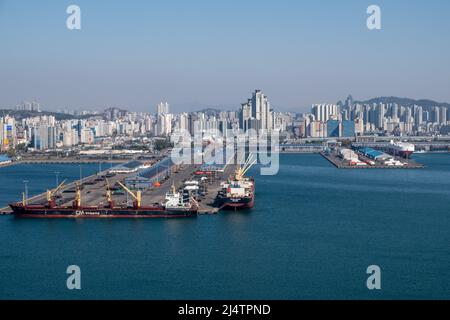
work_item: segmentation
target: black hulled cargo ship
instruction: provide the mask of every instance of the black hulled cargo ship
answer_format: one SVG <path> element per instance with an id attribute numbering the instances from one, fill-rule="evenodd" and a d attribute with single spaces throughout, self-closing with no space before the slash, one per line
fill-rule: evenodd
<path id="1" fill-rule="evenodd" d="M 116 207 L 112 208 L 102 207 L 50 207 L 42 205 L 24 205 L 21 203 L 16 204 L 11 204 L 10 206 L 15 216 L 22 218 L 176 218 L 193 217 L 197 215 L 197 209 L 191 207 L 189 210 L 183 209 L 179 211 L 172 209 L 167 211 L 164 206 L 133 208 L 120 208 Z"/>
<path id="2" fill-rule="evenodd" d="M 25 196 L 23 202 L 9 205 L 14 215 L 19 218 L 178 218 L 197 217 L 198 207 L 196 202 L 189 199 L 185 202 L 179 200 L 179 206 L 173 205 L 174 202 L 173 197 L 182 197 L 182 194 L 171 193 L 172 199 L 169 207 L 164 204 L 146 207 L 141 205 L 141 191 L 135 193 L 126 188 L 123 184 L 119 183 L 135 200 L 132 207 L 123 207 L 115 206 L 109 186 L 107 192 L 108 204 L 105 206 L 96 206 L 90 207 L 81 205 L 81 191 L 78 185 L 75 198 L 71 207 L 56 206 L 53 196 L 57 190 L 61 188 L 62 184 L 53 191 L 47 191 L 47 197 L 48 203 L 44 205 L 27 205 Z"/>

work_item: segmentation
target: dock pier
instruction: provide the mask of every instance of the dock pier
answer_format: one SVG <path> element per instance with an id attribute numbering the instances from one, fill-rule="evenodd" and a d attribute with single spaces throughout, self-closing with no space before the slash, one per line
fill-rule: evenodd
<path id="1" fill-rule="evenodd" d="M 56 205 L 61 206 L 71 206 L 75 198 L 75 190 L 78 183 L 82 186 L 81 195 L 81 201 L 84 206 L 101 206 L 107 204 L 106 192 L 107 188 L 107 182 L 111 187 L 117 186 L 119 182 L 124 183 L 126 179 L 135 177 L 138 173 L 116 173 L 107 179 L 108 181 L 104 178 L 109 170 L 104 171 L 82 179 L 82 181 L 76 181 L 69 183 L 61 188 L 56 199 Z M 182 165 L 176 170 L 171 170 L 170 176 L 159 181 L 160 187 L 152 186 L 141 190 L 142 194 L 142 206 L 150 206 L 163 203 L 167 192 L 174 186 L 177 190 L 184 188 L 184 182 L 193 180 L 196 176 L 196 172 L 200 169 L 200 165 Z M 218 172 L 208 177 L 204 187 L 206 194 L 198 198 L 199 206 L 198 215 L 215 215 L 219 213 L 220 209 L 216 202 L 217 195 L 221 188 L 220 184 L 230 176 L 236 169 L 236 165 L 230 165 L 225 168 L 224 172 Z M 113 194 L 114 202 L 119 206 L 127 206 L 131 205 L 131 199 L 126 192 L 123 193 Z M 39 194 L 27 199 L 27 204 L 36 205 L 47 204 L 47 199 L 46 192 Z M 13 211 L 8 207 L 0 209 L 0 215 L 11 215 Z"/>
<path id="2" fill-rule="evenodd" d="M 346 161 L 338 156 L 337 154 L 321 152 L 320 155 L 328 161 L 334 166 L 339 169 L 353 169 L 357 170 L 362 169 L 421 169 L 425 168 L 425 166 L 414 161 L 410 159 L 401 159 L 406 164 L 402 166 L 391 166 L 380 163 L 375 162 L 375 164 L 371 165 L 368 164 L 363 166 L 351 165 Z M 370 159 L 363 159 L 370 163 Z"/>

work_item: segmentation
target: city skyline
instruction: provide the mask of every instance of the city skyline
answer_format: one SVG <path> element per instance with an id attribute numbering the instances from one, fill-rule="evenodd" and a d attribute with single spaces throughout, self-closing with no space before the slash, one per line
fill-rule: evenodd
<path id="1" fill-rule="evenodd" d="M 279 111 L 306 111 L 314 103 L 334 103 L 350 92 L 356 97 L 399 96 L 449 102 L 450 68 L 446 53 L 450 48 L 447 36 L 450 26 L 445 14 L 450 5 L 447 1 L 395 1 L 378 1 L 382 14 L 382 30 L 370 31 L 366 26 L 368 1 L 347 1 L 345 7 L 334 1 L 324 1 L 319 5 L 311 1 L 286 1 L 281 4 L 264 1 L 243 3 L 235 1 L 225 3 L 165 1 L 137 2 L 132 6 L 124 2 L 76 1 L 82 11 L 82 30 L 69 32 L 65 25 L 69 1 L 26 3 L 27 10 L 23 10 L 23 2 L 3 0 L 0 4 L 0 37 L 4 46 L 2 52 L 0 81 L 3 87 L 0 105 L 12 106 L 27 97 L 36 97 L 49 111 L 60 108 L 81 109 L 91 107 L 124 106 L 136 111 L 146 111 L 161 101 L 169 101 L 175 112 L 192 111 L 208 107 L 236 108 L 246 99 L 249 89 L 262 88 Z"/>
<path id="2" fill-rule="evenodd" d="M 131 112 L 157 114 L 161 104 L 167 104 L 173 113 L 189 113 L 202 112 L 206 110 L 229 111 L 236 111 L 241 110 L 242 106 L 251 102 L 251 99 L 246 98 L 235 104 L 230 106 L 208 105 L 198 106 L 188 110 L 179 107 L 178 105 L 174 105 L 167 100 L 160 100 L 153 105 L 149 105 L 145 110 L 137 110 L 125 105 L 110 105 L 88 106 L 81 108 L 74 109 L 67 107 L 63 107 L 55 109 L 49 108 L 37 98 L 34 97 L 29 99 L 23 99 L 12 105 L 5 105 L 0 102 L 0 110 L 5 111 L 13 110 L 22 111 L 31 111 L 57 113 L 62 113 L 78 115 L 87 115 L 90 111 L 93 114 L 100 113 L 107 109 L 114 108 L 124 110 Z M 367 97 L 366 99 L 356 98 L 350 93 L 339 98 L 333 101 L 318 100 L 307 106 L 295 109 L 295 108 L 288 109 L 280 107 L 277 103 L 270 102 L 281 112 L 298 114 L 309 113 L 314 106 L 319 105 L 336 105 L 343 104 L 350 96 L 355 103 L 365 104 L 377 103 L 397 103 L 401 105 L 421 105 L 425 104 L 439 107 L 443 106 L 450 107 L 450 101 L 437 101 L 432 99 L 424 98 L 414 99 L 410 97 L 390 96 Z M 408 103 L 396 102 L 380 102 L 378 101 L 389 100 L 408 101 Z M 253 92 L 257 91 L 261 92 L 264 91 L 264 96 L 267 100 L 270 96 L 266 95 L 266 91 L 259 89 L 253 89 Z M 248 102 L 243 103 L 245 100 Z"/>
<path id="3" fill-rule="evenodd" d="M 18 110 L 19 114 L 4 114 L 0 119 L 0 151 L 13 151 L 17 148 L 28 148 L 41 151 L 63 148 L 70 149 L 76 146 L 94 146 L 100 141 L 116 137 L 145 139 L 157 137 L 165 139 L 179 136 L 181 132 L 187 132 L 194 137 L 196 132 L 211 134 L 220 132 L 225 135 L 229 132 L 236 132 L 241 130 L 245 133 L 251 131 L 256 132 L 279 133 L 292 141 L 300 139 L 326 139 L 333 138 L 356 139 L 360 137 L 370 137 L 389 136 L 406 137 L 450 135 L 450 105 L 421 104 L 417 101 L 402 102 L 386 101 L 363 103 L 356 101 L 350 94 L 345 100 L 335 104 L 314 104 L 308 113 L 285 113 L 274 108 L 269 98 L 263 91 L 256 88 L 246 102 L 241 103 L 240 110 L 230 111 L 216 110 L 174 113 L 168 102 L 160 102 L 153 112 L 140 113 L 114 108 L 110 108 L 96 114 L 79 114 L 70 119 L 57 119 L 55 115 L 42 113 L 40 102 L 35 101 L 20 106 Z"/>
<path id="4" fill-rule="evenodd" d="M 450 299 L 450 217 L 450 38 L 450 0 L 72 0 L 0 0 L 0 231 L 0 301 L 150 301 L 145 314 L 191 319 L 279 318 L 283 314 L 305 314 L 304 301 L 423 301 Z M 116 304 L 112 312 L 133 310 Z"/>

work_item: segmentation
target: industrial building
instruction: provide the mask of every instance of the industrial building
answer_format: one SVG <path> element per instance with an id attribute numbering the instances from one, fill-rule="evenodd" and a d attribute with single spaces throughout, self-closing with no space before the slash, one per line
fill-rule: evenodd
<path id="1" fill-rule="evenodd" d="M 125 185 L 130 188 L 135 189 L 144 189 L 153 187 L 156 184 L 168 177 L 172 174 L 172 168 L 174 164 L 169 157 L 149 167 L 143 168 L 141 167 L 136 170 L 136 175 L 128 177 L 125 181 Z"/>
<path id="2" fill-rule="evenodd" d="M 362 148 L 358 149 L 358 153 L 359 152 L 366 157 L 373 160 L 378 161 L 384 161 L 388 160 L 392 158 L 392 156 L 377 150 L 371 148 L 365 147 L 366 148 Z"/>

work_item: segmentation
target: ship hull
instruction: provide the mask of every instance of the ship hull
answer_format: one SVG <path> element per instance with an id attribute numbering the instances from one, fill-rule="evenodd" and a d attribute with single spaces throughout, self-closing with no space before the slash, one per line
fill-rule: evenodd
<path id="1" fill-rule="evenodd" d="M 119 218 L 124 219 L 167 218 L 182 218 L 197 217 L 197 210 L 187 211 L 167 211 L 162 208 L 121 209 L 117 208 L 110 209 L 106 208 L 82 208 L 78 209 L 68 208 L 25 207 L 16 205 L 10 205 L 15 217 L 19 218 L 64 219 L 88 219 Z"/>
<path id="2" fill-rule="evenodd" d="M 400 153 L 399 151 L 399 156 L 405 158 L 410 158 L 413 154 L 415 152 L 411 151 L 401 151 Z"/>
<path id="3" fill-rule="evenodd" d="M 224 210 L 231 210 L 235 211 L 244 210 L 248 210 L 253 208 L 255 204 L 255 189 L 254 180 L 252 179 L 251 195 L 246 197 L 239 197 L 241 198 L 235 197 L 228 197 L 223 194 L 220 198 L 221 205 L 221 209 Z"/>
<path id="4" fill-rule="evenodd" d="M 225 210 L 245 210 L 252 209 L 254 206 L 254 200 L 253 198 L 249 198 L 231 199 L 227 198 L 222 200 L 222 209 Z"/>
<path id="5" fill-rule="evenodd" d="M 400 157 L 405 158 L 409 158 L 413 155 L 414 151 L 408 151 L 392 149 L 389 149 L 388 151 L 391 155 Z"/>

